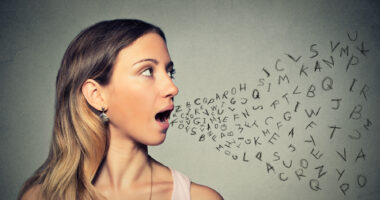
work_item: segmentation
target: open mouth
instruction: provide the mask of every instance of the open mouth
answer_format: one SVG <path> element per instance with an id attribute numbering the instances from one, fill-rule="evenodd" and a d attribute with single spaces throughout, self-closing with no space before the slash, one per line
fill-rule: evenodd
<path id="1" fill-rule="evenodd" d="M 160 112 L 155 115 L 155 118 L 157 121 L 164 122 L 168 120 L 170 116 L 170 114 L 172 110 L 168 110 L 166 111 Z"/>

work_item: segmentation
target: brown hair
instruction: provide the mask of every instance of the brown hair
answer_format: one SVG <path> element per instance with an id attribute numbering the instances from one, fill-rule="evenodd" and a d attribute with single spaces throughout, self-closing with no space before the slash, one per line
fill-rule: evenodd
<path id="1" fill-rule="evenodd" d="M 99 22 L 81 32 L 69 45 L 63 57 L 56 81 L 56 92 L 55 113 L 53 133 L 49 155 L 42 165 L 24 184 L 19 194 L 19 199 L 30 189 L 34 186 L 40 186 L 39 197 L 43 199 L 97 199 L 101 198 L 92 185 L 92 181 L 106 153 L 108 141 L 107 132 L 107 126 L 99 119 L 97 111 L 88 104 L 81 91 L 82 84 L 88 79 L 93 79 L 102 85 L 108 84 L 111 76 L 114 63 L 119 52 L 145 34 L 151 32 L 157 33 L 166 41 L 165 36 L 161 29 L 151 24 L 139 20 L 123 19 Z"/>

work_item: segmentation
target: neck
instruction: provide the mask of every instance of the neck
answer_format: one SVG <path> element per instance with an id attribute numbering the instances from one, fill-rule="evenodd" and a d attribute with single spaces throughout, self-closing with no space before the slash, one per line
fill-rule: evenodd
<path id="1" fill-rule="evenodd" d="M 111 186 L 112 190 L 117 191 L 123 188 L 129 187 L 133 184 L 140 183 L 145 183 L 150 181 L 150 172 L 151 168 L 149 163 L 150 163 L 146 145 L 140 144 L 128 138 L 115 136 L 115 133 L 112 138 L 110 133 L 110 139 L 109 148 L 105 159 L 103 165 L 99 170 L 99 175 L 96 182 L 101 185 L 106 185 Z"/>

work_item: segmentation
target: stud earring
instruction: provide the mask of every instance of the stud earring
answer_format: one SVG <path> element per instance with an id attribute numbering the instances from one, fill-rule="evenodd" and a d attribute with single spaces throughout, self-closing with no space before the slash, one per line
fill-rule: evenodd
<path id="1" fill-rule="evenodd" d="M 109 119 L 105 112 L 105 108 L 104 107 L 100 108 L 102 109 L 101 114 L 99 116 L 104 123 L 110 122 L 109 121 Z"/>

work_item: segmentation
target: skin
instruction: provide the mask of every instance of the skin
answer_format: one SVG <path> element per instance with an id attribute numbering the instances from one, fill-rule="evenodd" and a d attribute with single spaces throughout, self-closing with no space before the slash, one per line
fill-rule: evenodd
<path id="1" fill-rule="evenodd" d="M 107 199 L 121 200 L 130 199 L 149 199 L 151 184 L 151 175 L 153 179 L 152 186 L 152 199 L 159 200 L 170 200 L 174 188 L 170 169 L 148 156 L 147 145 L 157 145 L 162 143 L 166 136 L 166 130 L 161 127 L 155 119 L 156 114 L 169 106 L 173 104 L 173 97 L 178 94 L 178 89 L 171 80 L 171 73 L 173 66 L 166 45 L 162 38 L 157 33 L 148 33 L 139 38 L 131 45 L 120 51 L 115 63 L 110 83 L 105 86 L 101 86 L 95 81 L 90 79 L 85 82 L 82 88 L 82 92 L 89 104 L 96 109 L 106 108 L 106 113 L 110 119 L 109 125 L 110 135 L 110 144 L 104 164 L 99 169 L 99 173 L 94 184 L 95 188 Z M 192 200 L 218 200 L 223 199 L 215 190 L 192 182 L 190 190 Z M 33 188 L 24 195 L 24 197 L 32 197 L 39 189 Z M 150 162 L 152 167 L 151 174 Z"/>

